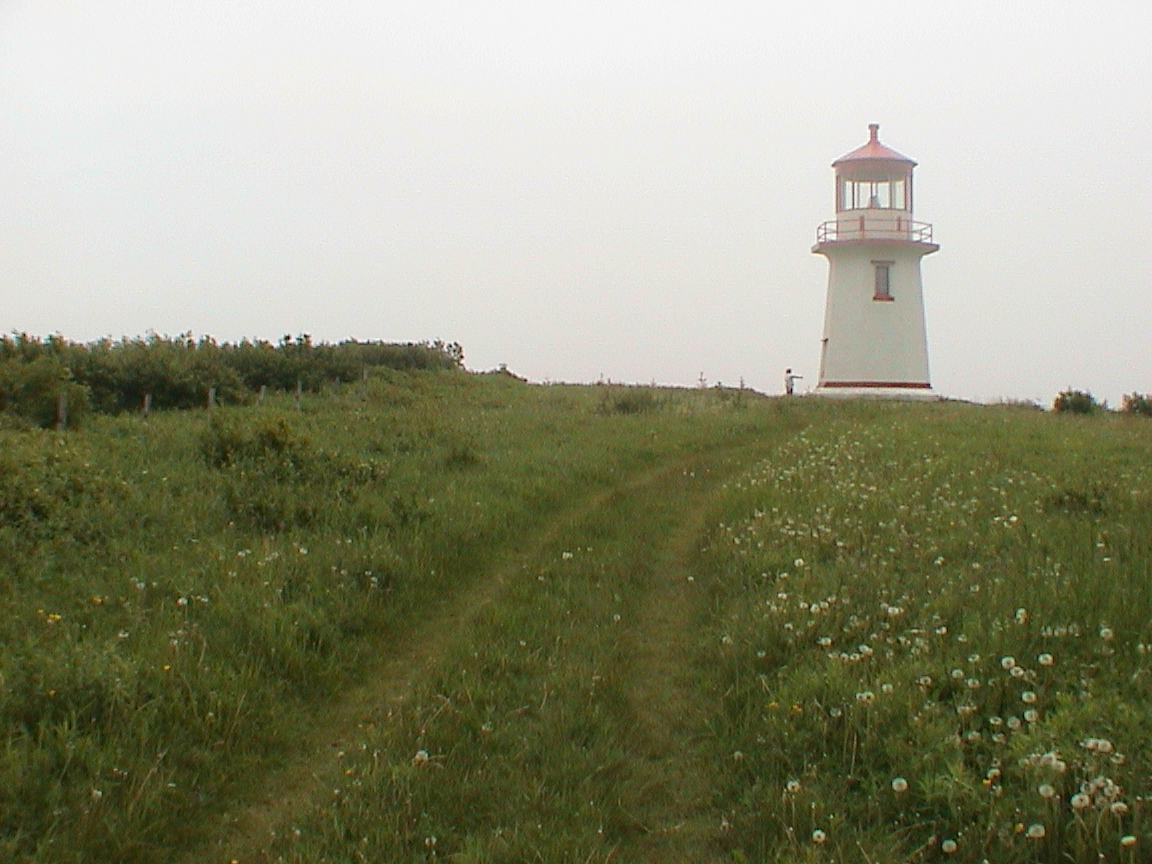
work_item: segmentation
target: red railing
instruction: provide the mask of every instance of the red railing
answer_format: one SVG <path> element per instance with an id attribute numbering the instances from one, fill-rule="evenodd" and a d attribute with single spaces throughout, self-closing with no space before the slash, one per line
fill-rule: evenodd
<path id="1" fill-rule="evenodd" d="M 933 226 L 929 223 L 919 222 L 899 216 L 871 216 L 861 215 L 832 220 L 821 224 L 817 229 L 817 243 L 857 240 L 901 240 L 929 244 L 933 243 Z"/>

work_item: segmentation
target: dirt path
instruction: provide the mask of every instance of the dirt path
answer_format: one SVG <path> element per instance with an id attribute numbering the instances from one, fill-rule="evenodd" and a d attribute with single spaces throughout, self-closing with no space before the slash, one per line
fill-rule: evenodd
<path id="1" fill-rule="evenodd" d="M 644 604 L 632 640 L 635 713 L 639 723 L 638 748 L 625 794 L 649 837 L 640 844 L 650 849 L 650 861 L 709 861 L 700 854 L 715 823 L 701 804 L 708 796 L 699 771 L 685 762 L 692 759 L 689 738 L 696 733 L 700 711 L 689 702 L 687 685 L 681 678 L 690 627 L 699 599 L 686 575 L 692 552 L 703 525 L 703 498 L 718 484 L 702 459 L 688 456 L 634 477 L 617 487 L 594 494 L 576 506 L 551 518 L 529 541 L 489 574 L 449 599 L 424 622 L 401 639 L 364 682 L 317 719 L 294 761 L 266 777 L 262 794 L 238 813 L 226 814 L 216 841 L 189 851 L 181 862 L 236 862 L 254 864 L 273 861 L 267 850 L 275 829 L 325 796 L 338 773 L 337 752 L 352 746 L 371 717 L 406 699 L 415 683 L 430 672 L 486 605 L 496 600 L 505 586 L 571 526 L 576 525 L 614 496 L 640 496 L 643 505 L 667 509 L 672 531 L 658 540 L 660 552 L 653 562 L 652 590 Z M 692 858 L 669 853 L 675 849 L 696 851 Z"/>

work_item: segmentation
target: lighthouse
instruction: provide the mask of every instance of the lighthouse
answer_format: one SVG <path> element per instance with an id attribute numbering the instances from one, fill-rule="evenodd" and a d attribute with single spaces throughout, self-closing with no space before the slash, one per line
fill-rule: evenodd
<path id="1" fill-rule="evenodd" d="M 920 263 L 922 257 L 937 251 L 930 224 L 913 220 L 913 169 L 917 163 L 880 143 L 878 124 L 871 124 L 868 143 L 835 161 L 835 219 L 820 224 L 812 251 L 829 259 L 829 274 L 817 394 L 832 396 L 863 396 L 910 399 L 936 399 L 930 383 Z"/>

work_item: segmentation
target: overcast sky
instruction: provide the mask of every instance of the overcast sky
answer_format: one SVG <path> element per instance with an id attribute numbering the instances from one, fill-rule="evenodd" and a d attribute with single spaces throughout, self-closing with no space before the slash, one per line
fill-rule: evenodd
<path id="1" fill-rule="evenodd" d="M 463 343 L 469 368 L 508 367 L 534 380 L 738 383 L 777 392 L 787 365 L 815 384 L 827 277 L 827 260 L 810 252 L 817 224 L 833 216 L 833 160 L 867 141 L 867 123 L 878 122 L 883 143 L 916 159 L 916 218 L 933 223 L 941 250 L 923 263 L 932 382 L 942 394 L 966 398 L 1050 398 L 1069 384 L 1109 399 L 1152 388 L 1152 7 L 1142 2 L 1055 3 L 723 2 L 382 2 L 378 0 L 0 0 L 0 329 L 76 339 L 190 331 L 229 340 L 306 332 L 318 339 L 450 340 Z"/>

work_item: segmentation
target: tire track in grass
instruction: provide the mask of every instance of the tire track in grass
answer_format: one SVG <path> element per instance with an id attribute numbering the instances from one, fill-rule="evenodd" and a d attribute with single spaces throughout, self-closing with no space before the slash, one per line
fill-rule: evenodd
<path id="1" fill-rule="evenodd" d="M 419 681 L 431 673 L 452 645 L 467 634 L 468 626 L 487 605 L 497 599 L 506 585 L 543 553 L 565 530 L 582 521 L 613 497 L 644 494 L 668 507 L 670 497 L 663 493 L 669 476 L 691 477 L 697 458 L 687 457 L 670 465 L 666 462 L 610 488 L 594 492 L 573 507 L 555 515 L 487 575 L 458 591 L 388 648 L 388 655 L 339 701 L 317 715 L 296 756 L 286 765 L 274 770 L 260 783 L 260 792 L 237 812 L 225 813 L 216 837 L 190 850 L 178 860 L 185 864 L 208 861 L 250 864 L 273 861 L 267 850 L 276 830 L 294 813 L 302 812 L 327 796 L 339 774 L 338 752 L 350 748 L 381 707 L 404 702 Z M 660 593 L 671 599 L 676 611 L 661 612 L 662 603 L 652 600 L 642 625 L 654 639 L 668 640 L 663 646 L 640 652 L 641 663 L 653 680 L 640 686 L 647 692 L 663 691 L 664 700 L 643 736 L 651 748 L 676 747 L 676 739 L 666 725 L 677 709 L 670 703 L 681 699 L 679 685 L 673 686 L 672 662 L 679 645 L 675 631 L 688 598 L 668 594 L 662 584 Z M 668 567 L 679 568 L 698 532 L 695 518 L 673 536 L 660 560 Z"/>
<path id="2" fill-rule="evenodd" d="M 646 584 L 643 598 L 624 644 L 621 660 L 626 664 L 633 732 L 620 801 L 622 809 L 634 821 L 633 848 L 622 855 L 622 859 L 665 864 L 702 864 L 729 860 L 722 847 L 723 815 L 712 806 L 715 771 L 704 746 L 710 709 L 691 659 L 698 645 L 699 626 L 708 610 L 705 589 L 695 581 L 693 565 L 708 523 L 710 505 L 726 480 L 763 453 L 764 448 L 732 450 L 685 468 L 684 475 L 667 488 L 651 490 L 648 503 L 668 528 L 659 545 L 638 543 L 636 553 L 642 558 Z"/>

